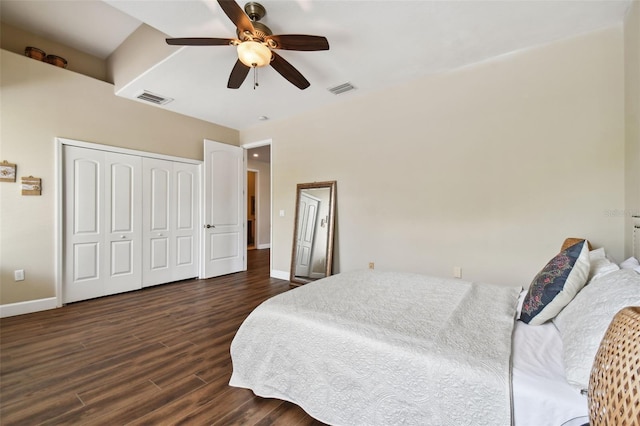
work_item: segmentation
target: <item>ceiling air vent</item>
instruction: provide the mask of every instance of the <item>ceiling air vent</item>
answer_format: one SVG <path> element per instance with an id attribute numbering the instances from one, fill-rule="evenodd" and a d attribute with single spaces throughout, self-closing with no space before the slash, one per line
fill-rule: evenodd
<path id="1" fill-rule="evenodd" d="M 155 94 L 148 91 L 144 91 L 135 97 L 144 101 L 152 103 L 158 105 L 164 105 L 174 100 L 171 98 L 164 97 L 160 95 Z"/>
<path id="2" fill-rule="evenodd" d="M 356 89 L 350 82 L 345 82 L 347 83 L 344 83 L 328 89 L 332 94 L 338 95 Z"/>

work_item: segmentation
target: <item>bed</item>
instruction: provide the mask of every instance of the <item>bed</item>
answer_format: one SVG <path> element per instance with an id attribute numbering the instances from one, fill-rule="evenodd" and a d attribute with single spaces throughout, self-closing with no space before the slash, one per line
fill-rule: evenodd
<path id="1" fill-rule="evenodd" d="M 559 316 L 557 306 L 545 311 L 550 318 L 539 325 L 530 325 L 516 319 L 536 295 L 534 291 L 522 292 L 520 287 L 509 287 L 405 273 L 366 270 L 338 274 L 292 290 L 265 301 L 250 314 L 239 329 L 231 345 L 233 370 L 229 385 L 251 389 L 258 396 L 282 399 L 295 403 L 316 419 L 333 425 L 450 425 L 556 425 L 588 415 L 587 402 L 579 384 L 567 381 L 565 361 L 567 357 L 564 341 L 568 338 L 574 315 L 581 316 L 585 308 L 575 295 L 593 278 L 588 265 L 573 276 L 585 280 L 578 289 L 563 288 L 558 294 L 580 302 L 568 315 Z M 617 303 L 607 303 L 602 322 L 617 312 L 617 305 L 640 304 L 640 278 L 637 272 L 626 270 L 627 285 Z M 591 286 L 597 291 L 621 280 L 608 261 L 609 271 L 602 285 Z M 579 256 L 590 256 L 586 247 L 573 250 L 578 253 L 571 269 L 579 269 Z M 577 347 L 572 349 L 587 353 L 593 348 Z M 588 303 L 592 298 L 588 295 L 582 298 Z"/>

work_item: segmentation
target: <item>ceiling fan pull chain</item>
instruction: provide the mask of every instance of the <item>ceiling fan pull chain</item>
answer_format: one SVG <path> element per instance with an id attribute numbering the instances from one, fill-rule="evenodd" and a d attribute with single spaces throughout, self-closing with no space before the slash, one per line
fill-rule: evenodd
<path id="1" fill-rule="evenodd" d="M 253 68 L 254 74 L 254 85 L 253 89 L 255 90 L 258 85 L 259 85 L 257 75 L 258 71 L 257 67 L 254 66 Z"/>

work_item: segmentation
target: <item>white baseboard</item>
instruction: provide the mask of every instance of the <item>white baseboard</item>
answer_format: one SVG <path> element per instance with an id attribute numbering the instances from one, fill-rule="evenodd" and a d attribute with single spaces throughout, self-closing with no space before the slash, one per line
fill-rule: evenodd
<path id="1" fill-rule="evenodd" d="M 290 273 L 287 271 L 271 270 L 271 272 L 270 276 L 273 278 L 275 278 L 285 280 L 289 280 L 290 276 Z"/>
<path id="2" fill-rule="evenodd" d="M 54 296 L 53 298 L 40 299 L 9 304 L 0 305 L 0 318 L 26 314 L 57 308 L 57 300 Z"/>
<path id="3" fill-rule="evenodd" d="M 257 249 L 270 249 L 270 243 L 267 243 L 263 244 L 259 244 L 257 245 Z"/>

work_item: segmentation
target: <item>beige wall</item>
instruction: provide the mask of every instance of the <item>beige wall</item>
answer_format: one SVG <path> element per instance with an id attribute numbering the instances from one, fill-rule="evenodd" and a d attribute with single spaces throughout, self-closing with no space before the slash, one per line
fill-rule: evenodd
<path id="1" fill-rule="evenodd" d="M 636 0 L 632 4 L 625 20 L 624 40 L 625 52 L 625 106 L 626 142 L 625 161 L 626 206 L 625 210 L 626 226 L 625 257 L 632 256 L 632 215 L 640 215 L 640 1 Z"/>
<path id="2" fill-rule="evenodd" d="M 112 85 L 86 76 L 36 61 L 21 55 L 2 50 L 0 54 L 0 84 L 2 101 L 0 139 L 0 161 L 5 160 L 18 164 L 18 177 L 31 175 L 42 178 L 43 196 L 21 197 L 19 183 L 0 182 L 0 305 L 55 296 L 55 181 L 54 140 L 56 136 L 132 149 L 202 160 L 204 138 L 238 145 L 239 133 L 235 130 L 180 115 L 155 107 L 114 96 Z M 14 282 L 13 273 L 17 269 L 25 269 L 26 281 Z"/>
<path id="3" fill-rule="evenodd" d="M 118 92 L 149 69 L 153 67 L 179 49 L 174 46 L 169 46 L 165 41 L 167 35 L 143 23 L 111 54 L 107 61 L 107 73 L 110 81 L 114 82 L 116 94 Z M 144 50 L 140 50 L 140 46 L 145 46 Z"/>
<path id="4" fill-rule="evenodd" d="M 248 157 L 247 164 L 248 169 L 258 171 L 258 194 L 257 217 L 258 223 L 257 236 L 257 248 L 266 248 L 270 246 L 271 242 L 271 169 L 270 163 L 254 160 Z"/>
<path id="5" fill-rule="evenodd" d="M 513 54 L 442 75 L 431 76 L 368 96 L 344 95 L 346 102 L 287 120 L 269 122 L 241 133 L 241 144 L 272 138 L 273 211 L 285 210 L 285 217 L 274 215 L 272 245 L 273 269 L 288 272 L 292 237 L 296 183 L 337 179 L 336 271 L 366 268 L 369 261 L 375 261 L 376 269 L 403 270 L 450 276 L 454 266 L 461 266 L 464 279 L 527 286 L 539 269 L 555 254 L 566 236 L 588 237 L 596 246 L 605 246 L 616 261 L 624 256 L 624 219 L 610 212 L 624 208 L 624 170 L 625 162 L 623 32 L 622 25 L 595 33 Z"/>
<path id="6" fill-rule="evenodd" d="M 272 268 L 289 273 L 296 182 L 338 180 L 336 258 L 336 271 L 364 268 L 374 260 L 378 269 L 397 269 L 451 276 L 453 266 L 462 266 L 463 278 L 526 285 L 567 236 L 584 236 L 607 249 L 618 262 L 625 256 L 624 216 L 615 213 L 633 207 L 634 192 L 623 188 L 638 187 L 637 172 L 639 146 L 637 126 L 633 127 L 633 107 L 638 105 L 637 61 L 638 5 L 635 1 L 624 30 L 618 27 L 510 55 L 450 73 L 424 78 L 397 88 L 362 97 L 357 92 L 345 95 L 345 104 L 316 111 L 286 121 L 270 122 L 242 133 L 114 96 L 112 85 L 3 50 L 1 56 L 0 159 L 18 163 L 18 176 L 32 175 L 43 178 L 43 196 L 21 197 L 18 183 L 0 183 L 0 305 L 54 296 L 55 199 L 54 140 L 57 136 L 201 160 L 203 138 L 235 144 L 272 139 L 273 211 L 285 210 L 285 217 L 273 215 Z M 17 283 L 12 280 L 14 269 L 25 269 L 27 280 Z"/>
<path id="7" fill-rule="evenodd" d="M 105 81 L 109 81 L 107 73 L 107 65 L 106 61 L 96 57 L 77 50 L 62 44 L 57 43 L 20 29 L 5 23 L 0 24 L 0 48 L 21 55 L 25 55 L 25 48 L 28 46 L 36 47 L 44 51 L 48 54 L 53 54 L 64 58 L 68 61 L 67 70 L 84 74 L 97 79 Z"/>

